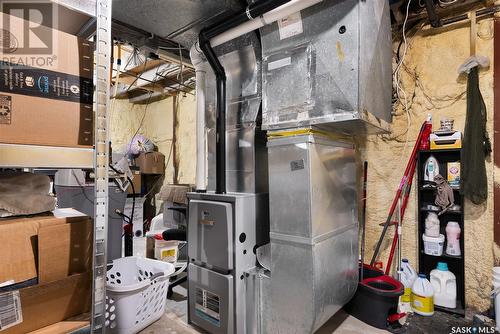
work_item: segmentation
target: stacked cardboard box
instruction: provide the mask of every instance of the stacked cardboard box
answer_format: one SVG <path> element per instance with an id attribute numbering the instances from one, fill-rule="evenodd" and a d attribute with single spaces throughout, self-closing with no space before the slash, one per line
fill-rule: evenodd
<path id="1" fill-rule="evenodd" d="M 43 145 L 71 147 L 91 147 L 93 143 L 93 59 L 94 45 L 87 40 L 43 26 L 38 27 L 37 33 L 49 39 L 46 43 L 50 46 L 43 52 L 30 48 L 25 34 L 28 26 L 21 18 L 0 13 L 0 28 L 2 28 L 2 44 L 0 48 L 0 143 Z M 27 45 L 18 45 L 22 42 Z"/>
<path id="2" fill-rule="evenodd" d="M 0 283 L 5 282 L 15 283 L 0 289 L 0 302 L 4 304 L 0 310 L 5 313 L 0 315 L 0 334 L 28 333 L 89 311 L 91 282 L 90 269 L 92 249 L 92 226 L 90 218 L 86 217 L 56 218 L 52 216 L 36 216 L 28 218 L 4 219 L 0 221 L 0 271 Z"/>

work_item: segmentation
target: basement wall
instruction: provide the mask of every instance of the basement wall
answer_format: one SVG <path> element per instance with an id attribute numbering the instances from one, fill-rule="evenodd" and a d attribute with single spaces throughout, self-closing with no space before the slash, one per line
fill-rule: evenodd
<path id="1" fill-rule="evenodd" d="M 195 160 L 196 156 L 195 135 L 196 101 L 193 95 L 187 94 L 186 97 L 178 96 L 178 107 L 175 115 L 176 125 L 176 140 L 175 147 L 173 146 L 174 132 L 174 98 L 170 97 L 147 105 L 130 103 L 125 99 L 112 100 L 112 106 L 110 114 L 110 136 L 114 152 L 123 152 L 127 151 L 127 145 L 136 132 L 150 138 L 158 147 L 158 151 L 164 154 L 166 167 L 164 183 L 174 183 L 174 154 L 178 165 L 177 172 L 177 182 L 195 184 Z"/>
<path id="2" fill-rule="evenodd" d="M 466 113 L 466 78 L 458 76 L 457 68 L 470 56 L 470 24 L 460 24 L 440 29 L 425 28 L 410 38 L 408 52 L 402 72 L 402 86 L 407 94 L 411 126 L 408 128 L 407 116 L 401 104 L 398 105 L 391 135 L 365 137 L 360 145 L 362 159 L 369 161 L 368 178 L 367 222 L 366 246 L 367 259 L 370 259 L 382 229 L 379 224 L 385 222 L 389 209 L 415 142 L 418 132 L 428 113 L 432 113 L 434 130 L 439 128 L 440 118 L 453 118 L 455 122 L 455 129 L 463 131 Z M 465 264 L 466 304 L 470 308 L 482 311 L 489 307 L 492 277 L 491 270 L 494 262 L 493 235 L 493 180 L 494 174 L 492 160 L 487 159 L 487 169 L 489 189 L 488 201 L 479 207 L 466 200 L 465 205 Z M 409 259 L 412 265 L 417 266 L 417 251 L 418 243 L 417 226 L 416 189 L 413 189 L 403 226 L 402 247 L 403 256 Z M 480 86 L 488 111 L 488 129 L 491 139 L 493 135 L 493 63 L 489 69 L 480 72 Z M 487 56 L 493 62 L 493 20 L 483 20 L 478 24 L 477 54 Z M 394 228 L 390 228 L 382 254 L 379 259 L 386 263 Z M 399 42 L 394 45 L 396 51 Z"/>

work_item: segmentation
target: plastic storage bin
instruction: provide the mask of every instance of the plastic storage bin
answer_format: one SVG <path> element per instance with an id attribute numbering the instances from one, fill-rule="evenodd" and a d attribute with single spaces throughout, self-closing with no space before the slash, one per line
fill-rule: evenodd
<path id="1" fill-rule="evenodd" d="M 441 256 L 443 253 L 443 249 L 445 238 L 443 234 L 442 234 L 437 238 L 426 236 L 425 233 L 422 237 L 424 242 L 424 253 L 430 255 L 437 256 Z"/>
<path id="2" fill-rule="evenodd" d="M 114 260 L 108 269 L 106 288 L 107 293 L 106 300 L 106 313 L 105 313 L 107 332 L 112 333 L 136 333 L 148 326 L 159 319 L 163 315 L 166 303 L 169 279 L 175 269 L 173 265 L 169 263 L 155 260 L 137 257 L 127 257 Z"/>

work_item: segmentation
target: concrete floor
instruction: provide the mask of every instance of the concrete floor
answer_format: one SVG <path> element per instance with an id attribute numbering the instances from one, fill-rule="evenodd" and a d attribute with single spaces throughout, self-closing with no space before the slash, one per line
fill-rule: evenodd
<path id="1" fill-rule="evenodd" d="M 172 299 L 167 299 L 165 314 L 162 318 L 139 333 L 146 334 L 191 334 L 204 333 L 187 324 L 187 293 L 186 286 L 175 286 Z M 434 316 L 430 317 L 424 317 L 416 315 L 410 315 L 405 326 L 393 333 L 420 334 L 451 333 L 452 327 L 463 326 L 471 326 L 472 322 L 465 318 L 453 316 L 445 313 L 435 312 Z M 314 334 L 381 334 L 390 332 L 372 327 L 353 317 L 341 310 L 335 315 L 322 327 Z M 134 238 L 134 255 L 141 256 L 145 256 L 145 238 Z"/>
<path id="2" fill-rule="evenodd" d="M 167 300 L 166 310 L 165 314 L 161 319 L 144 330 L 139 333 L 144 334 L 191 334 L 204 333 L 187 324 L 187 290 L 183 287 L 179 286 L 174 288 L 173 300 Z M 334 316 L 321 328 L 315 334 L 329 334 L 333 333 L 344 334 L 375 334 L 390 333 L 370 326 L 345 313 L 344 311 L 340 311 Z"/>
<path id="3" fill-rule="evenodd" d="M 196 334 L 201 332 L 187 324 L 187 292 L 186 288 L 182 286 L 174 287 L 174 293 L 171 300 L 167 300 L 165 315 L 158 321 L 139 333 L 146 334 Z M 329 334 L 333 333 L 346 334 L 366 334 L 364 333 L 376 334 L 389 333 L 389 332 L 377 329 L 366 324 L 349 315 L 342 311 L 340 311 L 325 324 L 316 334 Z M 145 256 L 146 243 L 144 238 L 134 238 L 134 255 L 139 256 Z"/>

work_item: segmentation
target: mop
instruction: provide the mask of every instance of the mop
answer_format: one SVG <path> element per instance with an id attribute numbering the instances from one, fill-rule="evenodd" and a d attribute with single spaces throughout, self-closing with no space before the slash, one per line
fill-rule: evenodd
<path id="1" fill-rule="evenodd" d="M 431 121 L 428 120 L 423 123 L 418 135 L 416 142 L 406 168 L 392 204 L 386 221 L 383 225 L 383 229 L 380 237 L 378 241 L 373 255 L 371 260 L 370 265 L 373 266 L 379 254 L 381 246 L 385 237 L 387 230 L 390 225 L 396 225 L 390 253 L 385 271 L 386 276 L 389 273 L 398 241 L 398 233 L 400 233 L 400 224 L 391 220 L 402 197 L 402 202 L 399 213 L 399 221 L 403 221 L 410 194 L 417 163 L 417 155 L 422 144 L 422 140 L 425 136 L 426 133 L 430 133 L 432 125 Z"/>

